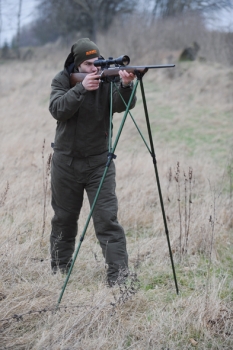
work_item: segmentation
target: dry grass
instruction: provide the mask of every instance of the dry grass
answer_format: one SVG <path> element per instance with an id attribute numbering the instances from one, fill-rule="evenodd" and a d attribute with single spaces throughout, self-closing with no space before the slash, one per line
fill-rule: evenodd
<path id="1" fill-rule="evenodd" d="M 152 160 L 128 116 L 117 150 L 117 190 L 119 201 L 119 220 L 125 229 L 127 237 L 131 276 L 127 285 L 123 288 L 108 289 L 105 285 L 105 265 L 91 225 L 89 227 L 58 311 L 54 311 L 65 278 L 59 274 L 54 276 L 50 273 L 49 250 L 50 221 L 51 217 L 48 161 L 51 153 L 50 144 L 54 137 L 55 123 L 48 111 L 48 104 L 51 79 L 61 67 L 66 54 L 55 50 L 51 57 L 45 48 L 39 51 L 35 61 L 7 63 L 0 65 L 1 154 L 0 159 L 1 182 L 0 189 L 0 217 L 1 221 L 0 254 L 1 268 L 0 291 L 1 318 L 0 323 L 0 349 L 158 349 L 233 349 L 232 319 L 233 315 L 232 232 L 232 171 L 232 148 L 233 74 L 232 69 L 199 63 L 177 65 L 174 71 L 149 72 L 144 81 L 162 190 L 180 293 L 176 295 L 162 218 Z M 138 90 L 138 104 L 132 114 L 146 136 L 146 131 L 141 98 Z M 89 210 L 86 200 L 78 227 L 83 228 Z M 115 135 L 121 116 L 115 116 Z M 134 274 L 135 272 L 140 282 L 139 287 Z"/>

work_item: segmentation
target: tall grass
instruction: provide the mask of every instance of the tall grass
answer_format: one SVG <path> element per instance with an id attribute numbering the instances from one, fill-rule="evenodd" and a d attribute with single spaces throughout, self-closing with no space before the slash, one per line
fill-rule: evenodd
<path id="1" fill-rule="evenodd" d="M 38 51 L 37 61 L 5 63 L 0 66 L 1 80 L 1 96 L 0 100 L 1 118 L 0 140 L 1 144 L 0 169 L 1 173 L 0 196 L 0 218 L 1 222 L 0 249 L 1 274 L 0 283 L 0 349 L 190 349 L 194 347 L 202 349 L 231 349 L 233 342 L 232 318 L 233 314 L 232 295 L 232 156 L 232 73 L 231 69 L 215 64 L 208 65 L 204 62 L 177 64 L 173 74 L 167 71 L 150 72 L 144 77 L 145 88 L 170 238 L 180 293 L 176 295 L 152 160 L 129 116 L 126 122 L 116 151 L 117 181 L 117 191 L 119 203 L 119 221 L 125 227 L 131 274 L 125 287 L 107 288 L 105 284 L 105 263 L 91 223 L 89 227 L 58 311 L 54 312 L 65 278 L 60 274 L 52 275 L 50 271 L 49 240 L 52 211 L 50 206 L 49 169 L 51 149 L 56 123 L 48 113 L 48 102 L 51 79 L 63 65 L 65 53 L 54 48 L 48 50 L 44 48 Z M 141 96 L 139 90 L 137 105 L 132 114 L 147 139 Z M 79 222 L 79 235 L 89 212 L 89 206 L 86 197 Z M 114 118 L 114 136 L 122 116 L 117 114 Z"/>

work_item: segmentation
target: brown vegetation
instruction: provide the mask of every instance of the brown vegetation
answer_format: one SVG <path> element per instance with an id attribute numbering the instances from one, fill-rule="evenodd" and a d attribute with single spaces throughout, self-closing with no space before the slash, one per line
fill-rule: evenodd
<path id="1" fill-rule="evenodd" d="M 119 201 L 119 220 L 125 229 L 127 237 L 131 274 L 127 285 L 123 288 L 108 289 L 105 285 L 105 264 L 91 224 L 89 227 L 66 289 L 59 310 L 54 312 L 64 279 L 62 275 L 51 275 L 49 256 L 50 221 L 51 217 L 49 179 L 50 144 L 53 140 L 56 123 L 48 112 L 48 108 L 51 78 L 62 68 L 67 54 L 67 49 L 49 45 L 34 51 L 34 61 L 3 62 L 0 66 L 1 153 L 0 160 L 1 183 L 0 188 L 0 218 L 1 222 L 0 251 L 1 270 L 0 285 L 0 349 L 161 349 L 190 349 L 195 346 L 201 349 L 231 349 L 233 341 L 232 318 L 233 312 L 232 237 L 233 219 L 232 186 L 232 151 L 233 69 L 213 62 L 189 62 L 179 63 L 171 70 L 149 71 L 144 78 L 145 88 L 172 248 L 180 293 L 176 295 L 162 219 L 152 160 L 129 115 L 116 151 L 117 181 L 117 190 Z M 111 55 L 129 54 L 133 64 L 143 64 L 144 60 L 151 64 L 164 63 L 173 51 L 159 49 L 157 39 L 152 51 L 152 40 L 135 42 L 127 38 L 120 42 L 121 28 L 112 42 L 112 32 L 104 41 L 100 36 L 99 41 L 105 56 Z M 144 135 L 147 136 L 141 97 L 139 88 L 137 106 L 132 112 Z M 85 200 L 79 226 L 80 234 L 89 211 L 88 204 Z M 114 136 L 122 116 L 117 114 L 114 118 Z M 140 44 L 145 50 L 142 54 Z"/>

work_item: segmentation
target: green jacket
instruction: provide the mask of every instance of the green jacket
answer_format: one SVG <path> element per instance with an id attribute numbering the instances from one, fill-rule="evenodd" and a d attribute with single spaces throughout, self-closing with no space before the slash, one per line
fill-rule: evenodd
<path id="1" fill-rule="evenodd" d="M 52 82 L 52 88 L 49 109 L 51 114 L 57 121 L 57 125 L 54 146 L 54 150 L 66 155 L 74 157 L 85 157 L 100 154 L 108 150 L 108 139 L 110 119 L 110 83 L 100 83 L 99 89 L 94 91 L 89 91 L 85 90 L 81 83 L 77 83 L 73 88 L 70 88 L 69 75 L 66 69 L 56 75 Z M 115 87 L 113 87 L 112 101 L 113 105 L 113 113 L 118 112 L 120 113 L 126 109 L 124 104 Z M 132 91 L 132 87 L 123 88 L 119 82 L 119 90 L 126 102 L 128 102 Z M 136 96 L 131 105 L 132 109 L 136 102 Z"/>

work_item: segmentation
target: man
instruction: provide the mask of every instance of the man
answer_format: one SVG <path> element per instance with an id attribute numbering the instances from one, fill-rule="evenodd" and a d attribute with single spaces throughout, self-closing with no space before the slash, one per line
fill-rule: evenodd
<path id="1" fill-rule="evenodd" d="M 66 61 L 64 70 L 56 75 L 52 82 L 52 88 L 49 109 L 53 117 L 57 120 L 57 124 L 51 170 L 52 206 L 54 210 L 54 216 L 52 220 L 52 230 L 50 239 L 51 257 L 51 265 L 53 272 L 60 270 L 67 272 L 72 262 L 72 257 L 75 247 L 75 240 L 77 233 L 77 224 L 83 201 L 84 190 L 86 190 L 90 205 L 92 205 L 107 163 L 108 145 L 110 98 L 110 84 L 100 82 L 97 68 L 93 65 L 100 55 L 99 48 L 87 38 L 79 39 L 74 45 Z M 107 280 L 110 286 L 115 283 L 121 270 L 127 270 L 128 262 L 125 234 L 123 229 L 117 221 L 117 199 L 115 193 L 115 166 L 112 160 L 108 170 L 92 216 L 96 235 L 100 243 L 103 255 L 108 266 L 107 275 Z M 120 71 L 119 90 L 125 101 L 129 101 L 131 94 L 134 75 L 125 71 Z M 112 100 L 113 112 L 121 112 L 125 110 L 125 106 L 116 88 L 113 88 Z M 81 83 L 77 83 L 74 87 L 70 86 L 70 72 L 81 72 L 88 73 Z M 135 97 L 130 108 L 135 106 L 136 99 Z"/>

